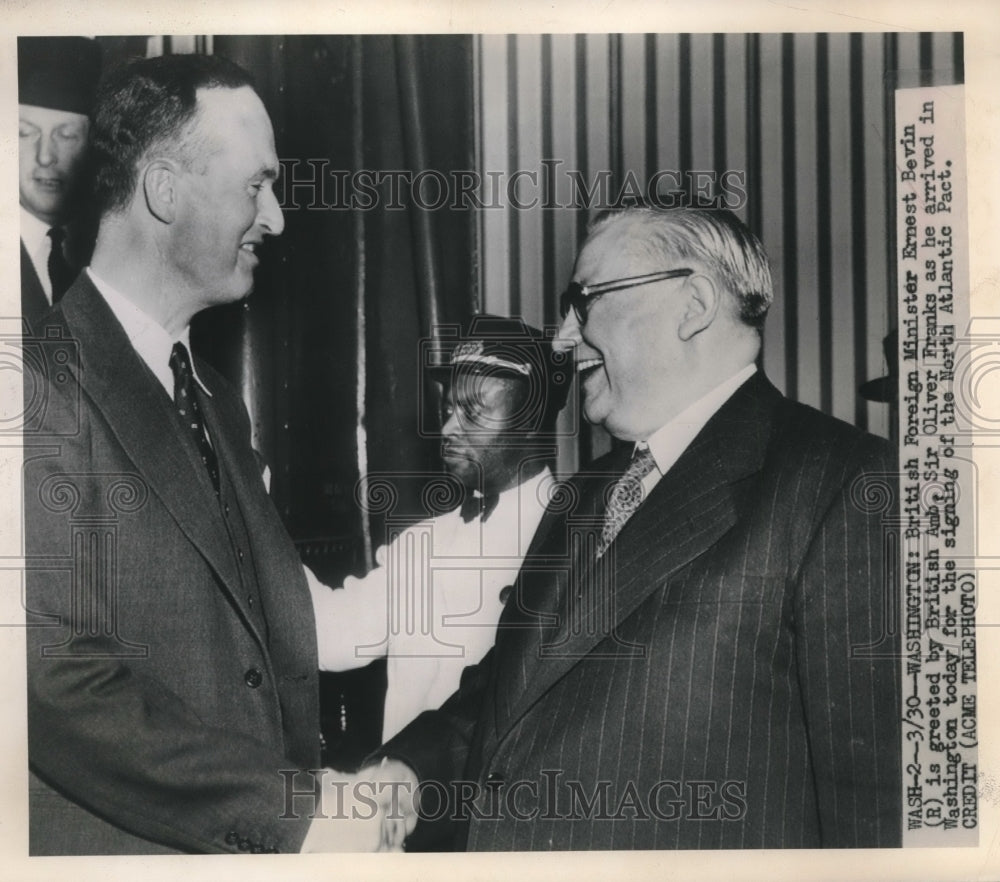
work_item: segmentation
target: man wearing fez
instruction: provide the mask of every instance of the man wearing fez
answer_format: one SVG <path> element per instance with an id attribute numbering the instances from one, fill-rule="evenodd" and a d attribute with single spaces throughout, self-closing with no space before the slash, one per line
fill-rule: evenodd
<path id="1" fill-rule="evenodd" d="M 554 352 L 542 332 L 513 318 L 479 314 L 473 318 L 445 363 L 431 366 L 432 375 L 442 382 L 441 454 L 446 472 L 454 478 L 460 493 L 442 493 L 456 504 L 449 510 L 398 533 L 376 553 L 378 566 L 362 578 L 346 578 L 342 589 L 331 590 L 311 577 L 321 670 L 339 671 L 363 666 L 376 657 L 389 656 L 382 738 L 388 739 L 424 710 L 438 707 L 457 688 L 463 667 L 479 662 L 492 645 L 500 612 L 554 488 L 550 464 L 555 454 L 555 423 L 572 377 L 570 358 Z"/>
<path id="2" fill-rule="evenodd" d="M 898 501 L 893 449 L 885 441 L 784 397 L 756 366 L 772 290 L 767 258 L 757 238 L 729 211 L 632 208 L 598 218 L 578 254 L 571 283 L 560 301 L 564 319 L 555 343 L 574 354 L 585 417 L 625 443 L 572 479 L 576 504 L 546 516 L 500 619 L 495 647 L 440 710 L 423 714 L 382 748 L 382 773 L 425 788 L 424 814 L 440 817 L 440 803 L 468 822 L 461 839 L 469 850 L 857 847 L 899 846 L 901 839 L 900 662 L 890 575 L 897 570 L 882 524 Z M 387 834 L 398 841 L 417 819 L 405 798 L 406 817 L 387 817 Z"/>
<path id="3" fill-rule="evenodd" d="M 283 216 L 272 187 L 279 170 L 270 120 L 245 71 L 220 57 L 180 55 L 137 61 L 106 78 L 97 97 L 92 138 L 100 225 L 92 262 L 49 315 L 39 379 L 46 396 L 43 423 L 25 440 L 30 850 L 32 854 L 245 853 L 375 849 L 378 824 L 347 821 L 317 804 L 312 770 L 319 765 L 318 672 L 312 607 L 300 560 L 265 489 L 250 441 L 249 416 L 234 389 L 189 350 L 189 324 L 198 311 L 248 296 L 262 242 L 283 232 Z"/>
<path id="4" fill-rule="evenodd" d="M 85 171 L 91 112 L 101 66 L 101 47 L 93 40 L 80 37 L 20 37 L 18 43 L 20 252 L 21 256 L 21 310 L 30 327 L 67 291 L 86 256 L 88 231 L 81 226 L 81 198 L 85 196 Z"/>

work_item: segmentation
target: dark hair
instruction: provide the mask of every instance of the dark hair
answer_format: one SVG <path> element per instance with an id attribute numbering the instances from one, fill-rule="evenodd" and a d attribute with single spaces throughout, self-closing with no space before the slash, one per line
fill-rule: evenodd
<path id="1" fill-rule="evenodd" d="M 197 90 L 205 88 L 237 88 L 254 85 L 250 74 L 237 65 L 219 56 L 190 54 L 166 56 L 133 61 L 114 71 L 103 80 L 98 89 L 91 133 L 94 175 L 93 195 L 98 216 L 125 209 L 134 194 L 140 161 L 153 148 L 160 148 L 183 161 L 190 161 L 190 152 L 181 141 L 184 131 L 195 118 L 197 107 Z"/>

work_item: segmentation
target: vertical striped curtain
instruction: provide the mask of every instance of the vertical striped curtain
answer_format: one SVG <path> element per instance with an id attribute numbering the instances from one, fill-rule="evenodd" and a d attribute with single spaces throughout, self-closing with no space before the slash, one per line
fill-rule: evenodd
<path id="1" fill-rule="evenodd" d="M 476 45 L 478 157 L 484 207 L 479 213 L 480 309 L 519 316 L 536 325 L 557 323 L 557 296 L 570 278 L 574 255 L 601 197 L 628 196 L 658 179 L 660 192 L 686 189 L 690 197 L 720 198 L 760 236 L 771 259 L 776 295 L 765 332 L 763 363 L 768 376 L 788 395 L 871 431 L 889 436 L 889 406 L 861 399 L 857 386 L 886 372 L 882 340 L 895 321 L 891 199 L 892 91 L 896 83 L 922 71 L 924 81 L 961 81 L 962 34 L 817 34 L 482 35 Z M 602 431 L 581 425 L 577 438 L 562 445 L 559 466 L 572 470 L 602 452 L 610 442 Z M 563 428 L 569 432 L 579 419 L 574 402 L 564 415 Z M 593 191 L 589 201 L 579 183 Z"/>

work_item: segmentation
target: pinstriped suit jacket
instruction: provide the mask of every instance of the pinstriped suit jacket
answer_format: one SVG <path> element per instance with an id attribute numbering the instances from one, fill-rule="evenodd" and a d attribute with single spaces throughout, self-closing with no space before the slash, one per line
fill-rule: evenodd
<path id="1" fill-rule="evenodd" d="M 730 398 L 658 484 L 597 565 L 585 547 L 599 527 L 606 463 L 601 461 L 571 481 L 571 506 L 554 506 L 540 528 L 499 627 L 495 648 L 481 665 L 467 669 L 461 689 L 439 710 L 422 715 L 382 750 L 411 764 L 423 781 L 470 780 L 466 847 L 474 850 L 851 847 L 895 846 L 901 838 L 898 630 L 884 553 L 883 517 L 895 511 L 895 468 L 889 444 L 787 399 L 758 373 Z"/>

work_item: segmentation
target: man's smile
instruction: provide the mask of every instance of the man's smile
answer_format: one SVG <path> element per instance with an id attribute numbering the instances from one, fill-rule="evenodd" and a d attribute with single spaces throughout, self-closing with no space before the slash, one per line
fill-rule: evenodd
<path id="1" fill-rule="evenodd" d="M 577 362 L 576 367 L 576 371 L 582 383 L 585 383 L 590 376 L 600 367 L 604 364 L 603 358 L 598 357 L 590 358 Z"/>

